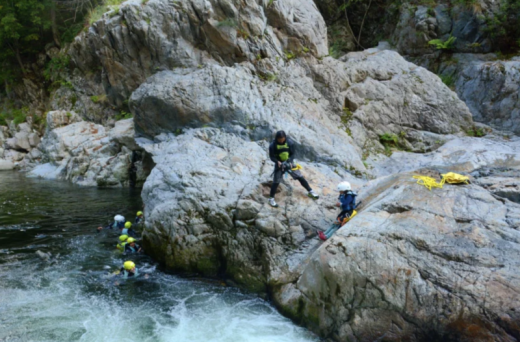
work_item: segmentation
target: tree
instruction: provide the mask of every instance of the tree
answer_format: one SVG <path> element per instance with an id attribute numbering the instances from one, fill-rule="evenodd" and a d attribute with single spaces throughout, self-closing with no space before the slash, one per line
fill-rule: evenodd
<path id="1" fill-rule="evenodd" d="M 22 74 L 26 74 L 22 59 L 22 54 L 35 53 L 42 47 L 44 34 L 51 28 L 51 23 L 46 14 L 52 4 L 50 0 L 0 0 L 0 61 L 2 65 L 13 58 L 15 58 L 20 67 Z"/>

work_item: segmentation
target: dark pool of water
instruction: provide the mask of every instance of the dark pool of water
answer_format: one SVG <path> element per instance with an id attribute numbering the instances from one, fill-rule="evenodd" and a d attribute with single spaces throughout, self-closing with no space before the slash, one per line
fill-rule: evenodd
<path id="1" fill-rule="evenodd" d="M 119 268 L 127 258 L 116 251 L 117 233 L 109 231 L 97 233 L 95 228 L 100 225 L 106 225 L 116 213 L 132 219 L 142 205 L 139 190 L 83 188 L 60 182 L 26 178 L 24 174 L 13 172 L 0 172 L 0 341 L 238 341 L 258 342 L 291 341 L 317 341 L 316 337 L 280 315 L 270 304 L 256 297 L 216 283 L 183 279 L 160 271 L 152 260 L 146 256 L 130 257 L 147 277 L 124 281 L 111 274 Z M 43 260 L 34 253 L 38 250 L 53 254 L 49 261 Z"/>

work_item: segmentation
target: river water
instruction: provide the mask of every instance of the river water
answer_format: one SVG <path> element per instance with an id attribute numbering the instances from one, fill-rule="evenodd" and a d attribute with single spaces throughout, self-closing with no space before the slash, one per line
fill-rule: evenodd
<path id="1" fill-rule="evenodd" d="M 115 250 L 116 232 L 106 231 L 96 234 L 95 227 L 107 223 L 116 213 L 132 219 L 142 205 L 139 191 L 128 189 L 107 189 L 83 188 L 60 182 L 26 178 L 23 174 L 12 172 L 0 172 L 0 341 L 191 341 L 231 341 L 235 342 L 318 341 L 315 336 L 283 317 L 266 301 L 215 282 L 185 279 L 161 271 L 153 261 L 145 256 L 133 257 L 140 271 L 150 276 L 125 281 L 109 274 L 120 268 L 125 258 Z M 34 253 L 38 250 L 53 253 L 49 261 L 42 260 Z"/>

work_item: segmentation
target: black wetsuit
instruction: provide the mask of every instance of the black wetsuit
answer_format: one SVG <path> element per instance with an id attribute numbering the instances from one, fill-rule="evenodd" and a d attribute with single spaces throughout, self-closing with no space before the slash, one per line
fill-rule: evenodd
<path id="1" fill-rule="evenodd" d="M 130 243 L 127 243 L 125 246 L 125 252 L 126 254 L 137 253 L 141 247 L 140 247 L 136 242 L 134 247 L 130 246 Z"/>
<path id="2" fill-rule="evenodd" d="M 274 198 L 277 189 L 280 182 L 282 181 L 284 170 L 278 166 L 278 162 L 285 162 L 281 159 L 280 155 L 284 153 L 288 153 L 288 159 L 284 160 L 292 165 L 294 161 L 295 151 L 294 143 L 291 139 L 287 138 L 283 144 L 279 144 L 276 139 L 270 144 L 269 149 L 269 156 L 271 160 L 275 163 L 274 172 L 273 182 L 270 193 L 270 197 Z M 302 186 L 309 192 L 312 190 L 306 180 L 301 173 L 297 172 L 298 173 L 292 173 L 291 176 L 299 181 Z M 287 145 L 287 147 L 283 146 Z"/>

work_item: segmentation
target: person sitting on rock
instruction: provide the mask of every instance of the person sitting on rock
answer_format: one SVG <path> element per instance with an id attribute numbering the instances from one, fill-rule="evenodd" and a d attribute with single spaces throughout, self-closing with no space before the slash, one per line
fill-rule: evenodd
<path id="1" fill-rule="evenodd" d="M 110 224 L 105 227 L 98 227 L 97 230 L 99 232 L 104 229 L 121 229 L 124 227 L 125 223 L 125 218 L 121 215 L 116 215 L 114 218 L 114 222 Z"/>
<path id="2" fill-rule="evenodd" d="M 117 249 L 123 252 L 125 251 L 125 246 L 127 243 L 128 235 L 121 235 L 119 238 L 119 242 L 116 247 Z"/>
<path id="3" fill-rule="evenodd" d="M 137 232 L 130 227 L 132 227 L 132 223 L 128 221 L 124 224 L 124 228 L 121 228 L 121 233 L 122 235 L 126 235 L 134 238 L 138 236 Z"/>
<path id="4" fill-rule="evenodd" d="M 335 223 L 324 233 L 321 231 L 318 232 L 319 238 L 324 241 L 328 239 L 343 225 L 345 220 L 351 217 L 356 207 L 356 203 L 355 203 L 357 194 L 351 190 L 351 186 L 349 182 L 342 182 L 338 184 L 337 189 L 340 193 L 336 206 L 341 208 L 341 212 L 337 217 Z"/>
<path id="5" fill-rule="evenodd" d="M 286 136 L 285 131 L 278 131 L 273 142 L 269 145 L 269 158 L 275 163 L 273 183 L 270 191 L 269 204 L 273 207 L 279 207 L 274 198 L 278 187 L 283 178 L 283 174 L 293 168 L 293 164 L 295 152 L 294 142 Z M 299 171 L 292 171 L 290 173 L 293 178 L 298 180 L 303 187 L 308 191 L 308 196 L 313 199 L 318 199 L 319 197 L 311 188 L 306 180 Z"/>
<path id="6" fill-rule="evenodd" d="M 125 254 L 129 254 L 138 253 L 142 252 L 142 248 L 137 244 L 134 242 L 136 241 L 133 237 L 129 237 L 127 240 L 127 244 L 125 246 Z"/>
<path id="7" fill-rule="evenodd" d="M 142 211 L 138 211 L 136 215 L 135 222 L 133 223 L 137 225 L 143 222 L 144 216 L 144 215 Z"/>

